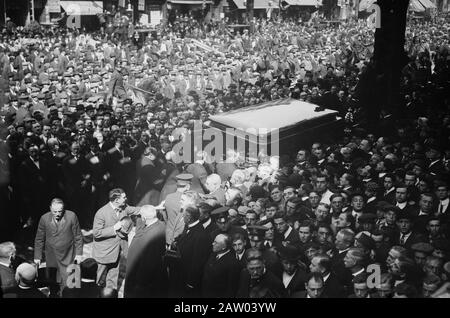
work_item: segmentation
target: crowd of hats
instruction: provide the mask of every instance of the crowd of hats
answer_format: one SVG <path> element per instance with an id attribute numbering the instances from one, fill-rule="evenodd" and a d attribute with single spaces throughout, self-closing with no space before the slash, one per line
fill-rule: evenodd
<path id="1" fill-rule="evenodd" d="M 68 152 L 69 141 L 89 139 L 83 146 L 80 153 L 86 156 L 99 133 L 107 142 L 115 141 L 118 136 L 126 136 L 124 147 L 133 147 L 142 135 L 148 134 L 152 146 L 167 153 L 174 144 L 170 138 L 170 129 L 188 124 L 190 119 L 246 105 L 244 100 L 247 96 L 247 104 L 287 96 L 323 103 L 322 95 L 329 91 L 321 72 L 332 72 L 327 78 L 347 94 L 355 83 L 359 70 L 364 68 L 365 52 L 356 52 L 350 43 L 370 41 L 372 31 L 358 25 L 343 26 L 344 32 L 331 27 L 297 25 L 290 22 L 279 23 L 259 21 L 256 26 L 256 33 L 230 36 L 215 30 L 208 33 L 192 28 L 184 32 L 184 39 L 165 30 L 159 39 L 141 49 L 125 46 L 117 53 L 129 57 L 118 62 L 103 55 L 103 60 L 88 61 L 89 53 L 105 53 L 105 47 L 118 48 L 106 39 L 94 46 L 82 45 L 76 49 L 80 37 L 69 36 L 66 43 L 53 42 L 44 37 L 41 43 L 18 50 L 20 35 L 4 36 L 0 58 L 19 58 L 25 52 L 24 58 L 28 61 L 35 49 L 44 59 L 43 71 L 38 72 L 32 66 L 29 71 L 3 72 L 0 88 L 7 92 L 6 109 L 2 110 L 6 124 L 10 125 L 5 138 L 9 144 L 12 161 L 25 158 L 22 146 L 34 144 L 34 140 L 41 138 L 28 123 L 37 122 L 52 126 L 52 133 L 61 145 L 61 150 Z M 370 211 L 364 211 L 351 226 L 358 233 L 356 243 L 372 251 L 380 241 L 392 238 L 398 232 L 397 223 L 391 224 L 385 229 L 372 230 L 385 220 L 385 215 L 393 210 L 397 221 L 414 221 L 416 216 L 409 211 L 402 211 L 384 197 L 384 179 L 391 176 L 394 188 L 403 186 L 406 176 L 412 171 L 418 183 L 408 187 L 410 206 L 419 206 L 421 194 L 434 191 L 443 183 L 448 189 L 450 148 L 448 144 L 448 101 L 436 99 L 442 92 L 442 87 L 448 88 L 448 53 L 443 50 L 438 53 L 434 71 L 436 76 L 421 77 L 421 71 L 414 68 L 406 68 L 402 87 L 409 105 L 403 117 L 388 129 L 372 133 L 363 125 L 351 131 L 341 139 L 320 144 L 317 150 L 306 148 L 307 157 L 305 162 L 297 162 L 294 154 L 281 154 L 279 167 L 272 169 L 267 158 L 235 168 L 242 171 L 249 185 L 245 203 L 238 206 L 216 206 L 211 213 L 213 220 L 219 224 L 230 222 L 237 226 L 243 226 L 245 214 L 255 210 L 256 202 L 263 205 L 275 200 L 269 195 L 276 186 L 266 180 L 276 180 L 281 191 L 289 186 L 294 188 L 303 208 L 309 211 L 309 223 L 315 237 L 317 228 L 313 195 L 326 202 L 315 183 L 316 178 L 322 174 L 327 176 L 329 190 L 345 197 L 344 206 L 351 215 L 352 201 L 358 196 L 362 198 L 364 207 L 368 204 L 368 194 L 373 193 L 379 203 Z M 206 85 L 204 90 L 192 92 L 169 92 L 160 80 L 170 74 L 180 78 L 181 73 L 193 71 L 206 77 L 213 70 L 239 70 L 242 74 L 247 70 L 248 79 L 242 78 L 215 89 Z M 126 81 L 133 77 L 147 80 L 154 76 L 148 87 L 155 95 L 142 101 L 125 98 L 110 106 L 105 103 L 109 78 L 114 68 L 121 64 Z M 429 255 L 437 250 L 443 251 L 443 263 L 449 261 L 448 220 L 442 217 L 443 223 L 440 239 L 426 240 L 410 246 L 410 252 L 418 251 Z M 335 250 L 334 241 L 321 245 L 314 238 L 299 249 L 289 245 L 278 248 L 277 254 L 279 258 L 290 261 L 304 260 L 303 251 Z M 445 35 L 428 33 L 419 25 L 408 27 L 407 44 L 414 43 L 410 33 L 416 29 L 418 34 L 438 47 L 445 42 Z M 259 221 L 247 227 L 249 241 L 263 241 L 269 228 L 269 223 Z M 69 62 L 65 69 L 55 71 L 59 66 L 51 67 L 52 59 L 44 61 L 55 50 L 67 52 Z M 189 36 L 197 32 L 199 39 L 217 51 L 226 51 L 225 55 L 216 52 L 188 51 L 195 47 Z M 286 201 L 276 203 L 278 211 L 296 231 L 300 225 L 286 215 Z M 345 174 L 352 175 L 351 191 L 343 190 L 338 180 Z M 183 173 L 177 176 L 177 184 L 182 186 L 190 183 L 194 175 Z M 131 230 L 132 220 L 124 217 L 120 233 L 124 237 Z M 342 61 L 357 53 L 361 55 L 359 65 Z M 356 97 L 351 96 L 342 106 L 345 113 L 347 106 L 357 106 Z M 270 57 L 260 66 L 261 52 L 270 52 Z M 77 131 L 76 122 L 86 123 L 86 128 Z M 263 175 L 264 167 L 272 172 L 272 179 Z M 79 94 L 83 83 L 89 84 L 85 93 Z M 369 149 L 363 151 L 362 140 L 369 142 Z M 49 146 L 42 141 L 40 151 L 47 151 Z M 417 55 L 426 60 L 426 51 L 418 51 Z M 168 53 L 167 45 L 181 46 Z M 252 174 L 256 174 L 259 184 L 249 179 Z M 434 162 L 439 162 L 439 168 L 432 166 Z M 325 220 L 331 225 L 331 215 Z M 439 202 L 433 193 L 434 203 Z"/>

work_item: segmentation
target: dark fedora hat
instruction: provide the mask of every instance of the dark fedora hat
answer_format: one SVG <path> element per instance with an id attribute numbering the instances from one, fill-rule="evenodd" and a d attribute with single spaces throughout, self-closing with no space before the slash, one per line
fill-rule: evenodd
<path id="1" fill-rule="evenodd" d="M 286 245 L 288 246 L 281 246 L 279 249 L 279 255 L 280 259 L 288 261 L 293 262 L 297 261 L 300 257 L 301 255 L 299 251 L 296 247 L 291 245 Z"/>

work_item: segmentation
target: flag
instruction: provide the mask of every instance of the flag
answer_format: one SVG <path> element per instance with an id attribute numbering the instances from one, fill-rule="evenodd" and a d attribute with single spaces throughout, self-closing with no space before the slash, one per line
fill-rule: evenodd
<path id="1" fill-rule="evenodd" d="M 119 0 L 118 5 L 120 7 L 125 7 L 126 6 L 125 1 L 126 0 Z"/>

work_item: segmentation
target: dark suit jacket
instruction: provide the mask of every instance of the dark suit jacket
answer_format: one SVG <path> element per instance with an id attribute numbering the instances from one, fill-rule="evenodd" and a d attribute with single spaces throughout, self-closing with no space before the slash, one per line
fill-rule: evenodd
<path id="1" fill-rule="evenodd" d="M 209 225 L 205 228 L 206 232 L 207 232 L 211 239 L 211 244 L 212 242 L 212 240 L 216 239 L 212 237 L 212 233 L 218 231 L 218 227 L 215 222 L 211 219 L 210 219 L 211 221 Z"/>
<path id="2" fill-rule="evenodd" d="M 435 176 L 439 176 L 445 174 L 446 172 L 445 166 L 442 160 L 439 160 L 439 161 L 431 165 L 428 169 L 428 171 L 431 175 Z"/>
<path id="3" fill-rule="evenodd" d="M 140 223 L 128 251 L 124 293 L 124 298 L 149 297 L 164 297 L 167 284 L 167 273 L 164 267 L 163 260 L 163 256 L 165 252 L 165 225 L 160 221 L 148 226 Z M 139 223 L 143 222 L 139 219 Z"/>
<path id="4" fill-rule="evenodd" d="M 285 239 L 284 236 L 285 235 L 281 235 L 277 233 L 276 232 L 274 239 L 274 245 L 277 247 L 279 247 L 283 245 L 283 243 L 295 246 L 298 246 L 300 242 L 299 234 L 293 227 L 289 234 Z"/>
<path id="5" fill-rule="evenodd" d="M 423 234 L 417 233 L 413 231 L 406 241 L 405 244 L 402 245 L 400 242 L 400 237 L 401 237 L 400 233 L 396 233 L 394 240 L 394 245 L 399 245 L 404 247 L 407 249 L 411 249 L 411 246 L 416 243 L 421 242 L 426 242 L 427 240 L 424 236 Z"/>
<path id="6" fill-rule="evenodd" d="M 216 254 L 211 254 L 205 266 L 202 282 L 202 296 L 210 298 L 233 298 L 236 294 L 238 286 L 241 267 L 240 268 L 239 262 L 236 258 L 233 251 L 229 251 L 219 259 L 216 259 Z"/>
<path id="7" fill-rule="evenodd" d="M 194 296 L 200 292 L 201 283 L 204 266 L 211 252 L 210 240 L 208 234 L 201 223 L 198 223 L 180 236 L 178 242 L 178 246 L 181 257 L 180 261 L 181 265 L 182 277 L 184 285 L 189 285 L 193 287 L 192 294 L 188 296 Z"/>
<path id="8" fill-rule="evenodd" d="M 386 195 L 383 194 L 382 201 L 385 201 L 392 204 L 395 204 L 395 195 L 396 193 L 394 189 L 393 191 L 392 191 Z"/>
<path id="9" fill-rule="evenodd" d="M 12 288 L 6 293 L 3 296 L 3 298 L 46 298 L 46 296 L 36 288 L 34 287 L 27 289 L 19 288 L 21 287 L 17 286 L 13 288 Z"/>
<path id="10" fill-rule="evenodd" d="M 247 269 L 244 269 L 241 271 L 239 287 L 236 297 L 239 298 L 282 298 L 286 296 L 286 292 L 284 286 L 280 280 L 272 273 L 268 270 L 264 273 L 260 280 L 255 285 L 251 286 L 251 280 L 250 275 Z"/>
<path id="11" fill-rule="evenodd" d="M 28 156 L 22 163 L 18 171 L 19 173 L 19 179 L 21 190 L 21 200 L 26 212 L 27 212 L 31 215 L 41 216 L 46 210 L 47 212 L 50 201 L 56 190 L 56 175 L 52 174 L 51 167 L 46 160 L 42 156 L 39 160 L 39 170 Z"/>
<path id="12" fill-rule="evenodd" d="M 62 298 L 99 298 L 100 294 L 100 288 L 95 282 L 87 283 L 81 282 L 81 288 L 64 288 L 62 292 Z"/>
<path id="13" fill-rule="evenodd" d="M 345 290 L 343 286 L 335 275 L 334 273 L 331 273 L 324 285 L 322 296 L 328 298 L 345 298 Z"/>
<path id="14" fill-rule="evenodd" d="M 45 251 L 45 259 L 47 267 L 57 267 L 63 280 L 67 277 L 66 270 L 67 266 L 73 263 L 76 255 L 83 255 L 83 241 L 79 223 L 76 214 L 73 212 L 67 210 L 57 226 L 53 220 L 53 215 L 51 211 L 43 215 L 40 220 L 35 240 L 34 249 L 34 258 L 41 260 Z"/>
<path id="15" fill-rule="evenodd" d="M 8 289 L 10 289 L 16 286 L 17 286 L 16 280 L 15 279 L 15 275 L 14 271 L 10 268 L 0 264 L 0 288 L 3 293 L 6 293 Z"/>
<path id="16" fill-rule="evenodd" d="M 372 201 L 368 203 L 367 203 L 364 209 L 365 212 L 368 213 L 372 213 L 376 215 L 377 210 L 377 206 L 378 200 L 376 199 Z"/>
<path id="17" fill-rule="evenodd" d="M 298 268 L 292 279 L 286 288 L 287 297 L 291 297 L 297 292 L 304 291 L 305 289 L 305 284 L 307 280 L 308 274 L 304 271 L 302 269 Z M 281 275 L 281 279 L 282 281 L 282 277 Z"/>

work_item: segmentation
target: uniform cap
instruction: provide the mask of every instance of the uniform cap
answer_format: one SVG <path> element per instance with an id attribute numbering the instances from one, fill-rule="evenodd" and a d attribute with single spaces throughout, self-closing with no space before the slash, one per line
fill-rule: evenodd
<path id="1" fill-rule="evenodd" d="M 226 206 L 222 207 L 220 207 L 216 209 L 214 209 L 211 213 L 211 217 L 212 217 L 217 221 L 224 223 L 227 219 L 229 214 L 228 213 L 228 212 L 230 208 Z"/>
<path id="2" fill-rule="evenodd" d="M 185 173 L 187 174 L 180 174 L 176 176 L 178 186 L 179 185 L 183 185 L 190 184 L 193 178 L 193 175 L 191 174 Z"/>

